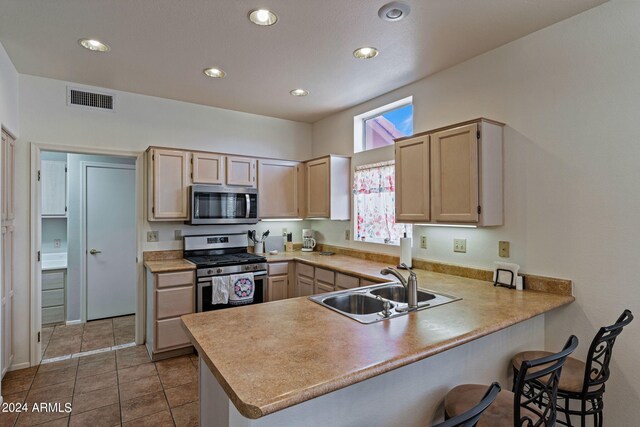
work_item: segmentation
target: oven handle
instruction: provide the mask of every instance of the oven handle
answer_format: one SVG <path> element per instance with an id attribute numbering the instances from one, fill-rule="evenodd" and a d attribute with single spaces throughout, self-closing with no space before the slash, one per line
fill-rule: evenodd
<path id="1" fill-rule="evenodd" d="M 250 212 L 251 206 L 250 199 L 250 195 L 245 193 L 246 205 L 246 214 L 245 218 L 250 218 Z"/>

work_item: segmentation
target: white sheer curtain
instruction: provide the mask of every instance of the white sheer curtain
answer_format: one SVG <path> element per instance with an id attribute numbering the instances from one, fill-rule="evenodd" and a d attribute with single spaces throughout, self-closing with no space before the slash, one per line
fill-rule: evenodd
<path id="1" fill-rule="evenodd" d="M 406 228 L 407 234 L 411 235 L 411 225 L 395 224 L 395 167 L 394 162 L 385 162 L 358 167 L 355 172 L 353 189 L 355 214 L 355 239 L 364 242 L 385 243 L 397 245 Z"/>

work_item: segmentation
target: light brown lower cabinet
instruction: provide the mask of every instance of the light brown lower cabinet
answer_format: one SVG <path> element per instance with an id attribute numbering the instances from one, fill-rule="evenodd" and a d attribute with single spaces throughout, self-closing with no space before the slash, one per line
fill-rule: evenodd
<path id="1" fill-rule="evenodd" d="M 335 282 L 336 290 L 344 290 L 354 288 L 361 286 L 361 280 L 357 277 L 344 274 L 337 272 Z"/>
<path id="2" fill-rule="evenodd" d="M 148 269 L 146 274 L 147 282 L 147 328 L 146 341 L 147 351 L 153 361 L 193 352 L 193 348 L 179 316 L 195 312 L 195 271 L 186 271 L 159 273 L 152 273 Z"/>
<path id="3" fill-rule="evenodd" d="M 297 275 L 297 285 L 298 296 L 308 296 L 314 294 L 314 280 L 311 278 L 306 278 L 308 277 Z"/>
<path id="4" fill-rule="evenodd" d="M 267 299 L 270 303 L 270 301 L 275 301 L 285 299 L 287 298 L 288 276 L 281 276 L 269 277 L 267 281 Z"/>

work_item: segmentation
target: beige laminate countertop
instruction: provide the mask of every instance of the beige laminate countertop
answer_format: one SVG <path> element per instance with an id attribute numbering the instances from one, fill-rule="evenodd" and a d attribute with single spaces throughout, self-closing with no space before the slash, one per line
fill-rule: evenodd
<path id="1" fill-rule="evenodd" d="M 232 309 L 185 315 L 182 319 L 198 352 L 240 413 L 248 418 L 258 418 L 409 364 L 471 341 L 572 302 L 574 297 L 531 291 L 518 291 L 495 287 L 489 282 L 419 270 L 415 270 L 418 275 L 420 287 L 457 296 L 462 300 L 385 321 L 364 325 L 302 297 Z M 292 252 L 267 257 L 269 262 L 297 260 L 366 278 L 381 279 L 380 268 L 387 265 L 341 255 L 323 256 L 316 253 Z"/>
<path id="2" fill-rule="evenodd" d="M 159 273 L 175 271 L 187 271 L 196 269 L 196 265 L 186 260 L 182 259 L 171 259 L 167 260 L 145 261 L 143 265 L 153 273 Z"/>

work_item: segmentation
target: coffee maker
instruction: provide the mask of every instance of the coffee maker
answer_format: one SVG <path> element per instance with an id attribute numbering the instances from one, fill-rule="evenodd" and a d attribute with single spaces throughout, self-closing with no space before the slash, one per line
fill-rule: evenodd
<path id="1" fill-rule="evenodd" d="M 314 230 L 310 229 L 303 229 L 302 232 L 302 251 L 305 252 L 312 252 L 316 245 L 316 241 L 314 238 Z"/>

